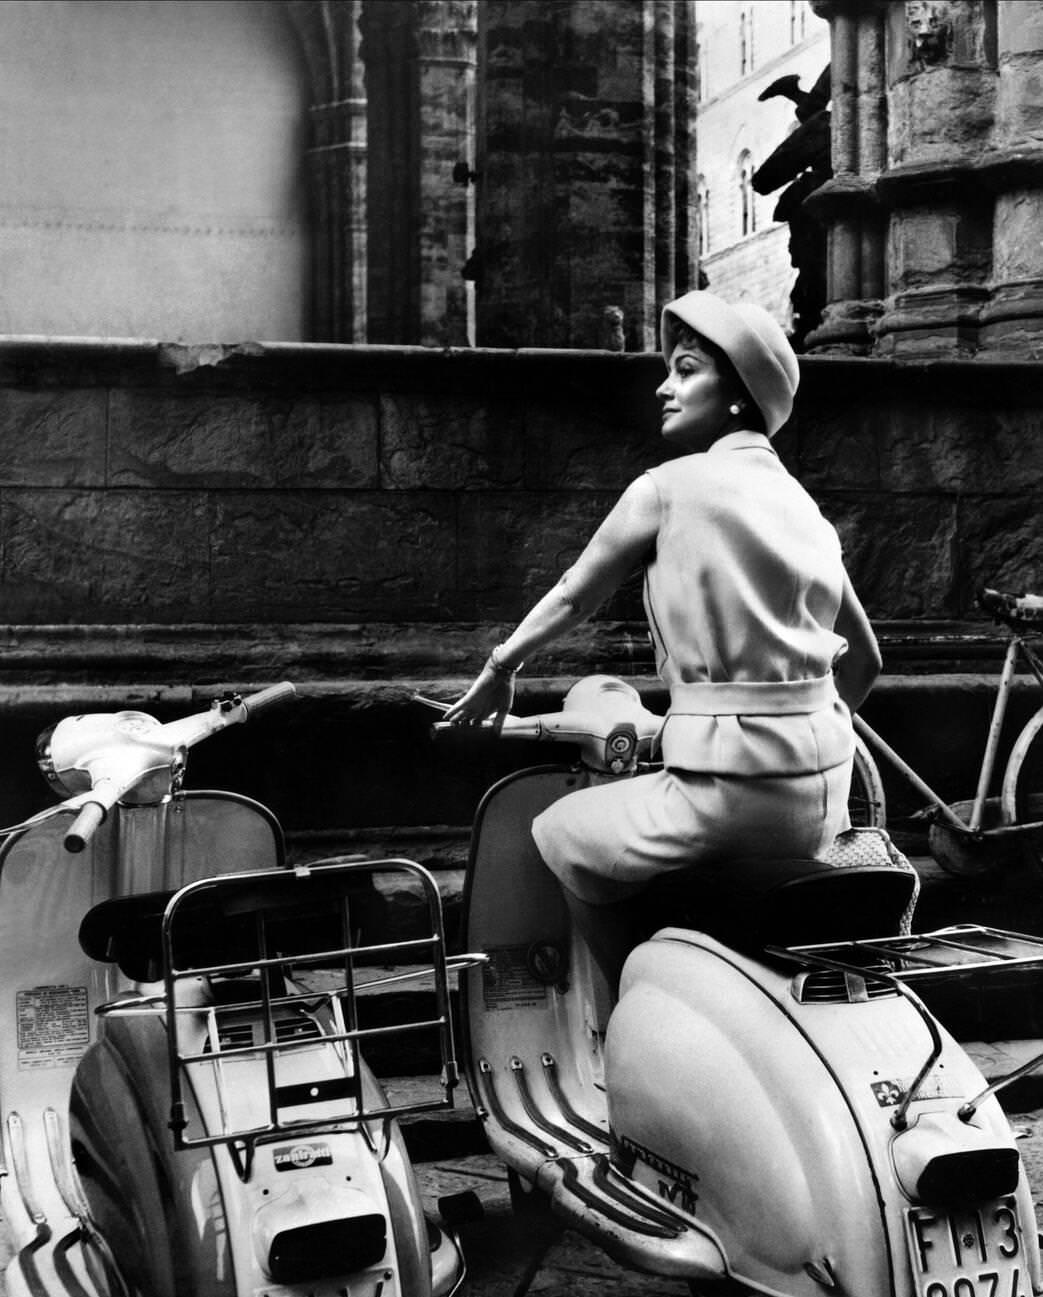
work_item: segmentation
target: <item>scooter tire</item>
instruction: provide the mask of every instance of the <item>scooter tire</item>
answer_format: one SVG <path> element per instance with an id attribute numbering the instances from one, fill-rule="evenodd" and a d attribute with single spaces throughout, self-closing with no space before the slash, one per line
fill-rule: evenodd
<path id="1" fill-rule="evenodd" d="M 512 1169 L 508 1167 L 507 1172 L 508 1191 L 513 1214 L 530 1220 L 548 1218 L 552 1215 L 549 1197 L 534 1185 L 527 1181 Z"/>

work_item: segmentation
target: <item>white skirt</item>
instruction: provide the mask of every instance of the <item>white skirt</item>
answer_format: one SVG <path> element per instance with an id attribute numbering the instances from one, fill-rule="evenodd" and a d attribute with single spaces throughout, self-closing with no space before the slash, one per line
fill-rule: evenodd
<path id="1" fill-rule="evenodd" d="M 609 903 L 637 893 L 654 876 L 683 869 L 717 866 L 732 858 L 817 858 L 830 849 L 837 834 L 850 827 L 847 806 L 851 775 L 850 760 L 825 771 L 802 775 L 745 777 L 702 774 L 666 769 L 584 789 L 561 798 L 534 820 L 531 833 L 546 864 L 569 890 L 591 904 Z"/>

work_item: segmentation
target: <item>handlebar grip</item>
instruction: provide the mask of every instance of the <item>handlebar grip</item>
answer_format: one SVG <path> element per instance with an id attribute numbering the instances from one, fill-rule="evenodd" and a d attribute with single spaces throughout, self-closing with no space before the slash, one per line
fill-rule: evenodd
<path id="1" fill-rule="evenodd" d="M 71 853 L 81 853 L 89 840 L 104 820 L 107 812 L 99 802 L 89 802 L 82 807 L 64 838 L 65 849 Z"/>
<path id="2" fill-rule="evenodd" d="M 284 681 L 243 698 L 242 705 L 247 713 L 248 717 L 252 717 L 262 710 L 288 701 L 296 696 L 296 689 L 292 682 Z"/>

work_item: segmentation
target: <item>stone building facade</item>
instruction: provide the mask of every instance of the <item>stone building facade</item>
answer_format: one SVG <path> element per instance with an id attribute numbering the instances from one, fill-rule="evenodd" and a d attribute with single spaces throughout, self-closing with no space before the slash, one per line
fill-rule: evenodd
<path id="1" fill-rule="evenodd" d="M 857 0 L 812 0 L 815 11 L 830 22 L 832 36 L 834 177 L 810 200 L 829 226 L 829 302 L 821 329 L 810 341 L 814 350 L 898 357 L 951 356 L 1040 358 L 1043 323 L 1043 243 L 1040 239 L 1043 193 L 1043 101 L 1039 87 L 1043 51 L 1043 6 L 1036 0 L 911 0 L 881 5 Z"/>
<path id="2" fill-rule="evenodd" d="M 644 348 L 653 344 L 658 303 L 695 276 L 691 91 L 694 80 L 693 0 L 276 0 L 10 0 L 0 7 L 0 66 L 8 130 L 0 138 L 0 164 L 8 181 L 0 211 L 0 319 L 7 334 L 138 337 L 224 345 L 253 339 L 438 346 L 517 345 Z"/>
<path id="3" fill-rule="evenodd" d="M 773 218 L 780 192 L 759 193 L 753 182 L 756 171 L 797 126 L 795 95 L 809 92 L 830 60 L 828 23 L 817 17 L 804 0 L 766 5 L 732 0 L 696 0 L 699 69 L 696 115 L 700 264 L 707 286 L 730 301 L 749 300 L 763 305 L 788 329 L 792 321 L 791 291 L 796 273 L 791 261 L 788 225 Z M 796 87 L 784 83 L 791 77 L 798 78 Z"/>

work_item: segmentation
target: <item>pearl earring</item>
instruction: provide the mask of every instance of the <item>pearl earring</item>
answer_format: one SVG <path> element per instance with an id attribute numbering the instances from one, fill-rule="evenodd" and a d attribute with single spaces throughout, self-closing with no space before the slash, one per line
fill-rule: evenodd
<path id="1" fill-rule="evenodd" d="M 729 413 L 734 417 L 736 417 L 742 413 L 744 408 L 739 402 L 733 402 L 729 407 Z"/>

